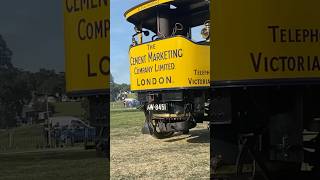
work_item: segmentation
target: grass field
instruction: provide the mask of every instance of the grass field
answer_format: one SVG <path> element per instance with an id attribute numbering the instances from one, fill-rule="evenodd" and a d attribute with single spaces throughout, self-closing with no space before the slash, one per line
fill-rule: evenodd
<path id="1" fill-rule="evenodd" d="M 177 134 L 173 138 L 158 140 L 149 135 L 142 135 L 141 130 L 144 120 L 144 116 L 142 112 L 138 111 L 134 112 L 116 111 L 111 110 L 111 179 L 209 179 L 209 160 L 210 156 L 209 151 L 210 142 L 209 135 L 206 124 L 199 124 L 198 127 L 190 131 L 189 135 Z"/>
<path id="2" fill-rule="evenodd" d="M 27 126 L 23 126 L 8 130 L 4 130 L 0 131 L 0 152 L 4 152 L 9 151 L 11 152 L 16 151 L 21 151 L 34 150 L 41 147 L 45 145 L 45 140 L 42 133 L 43 133 L 43 128 L 39 125 L 29 125 Z M 10 137 L 11 134 L 11 139 Z"/>
<path id="3" fill-rule="evenodd" d="M 122 101 L 113 101 L 115 102 L 110 102 L 110 106 L 111 110 L 124 109 L 124 105 Z"/>
<path id="4" fill-rule="evenodd" d="M 43 133 L 43 126 L 37 124 L 33 125 L 28 125 L 7 130 L 0 130 L 0 152 L 9 152 L 26 151 L 38 149 L 45 145 L 45 141 Z M 81 117 L 83 110 L 80 102 L 63 102 L 61 103 L 54 103 L 55 108 L 56 112 L 53 116 L 70 116 Z M 10 137 L 11 134 L 11 139 Z"/>
<path id="5" fill-rule="evenodd" d="M 45 149 L 38 148 L 44 143 L 43 128 L 39 125 L 29 125 L 8 130 L 0 130 L 0 180 L 7 180 L 70 180 L 106 180 L 109 174 L 108 161 L 106 158 L 97 157 L 95 150 L 84 150 L 83 146 L 71 148 Z M 55 116 L 73 116 L 80 117 L 82 112 L 81 106 L 79 102 L 70 102 L 66 103 L 59 103 L 55 104 L 57 113 Z M 10 143 L 9 139 L 10 133 L 12 138 L 11 143 Z"/>
<path id="6" fill-rule="evenodd" d="M 79 117 L 79 119 L 84 111 L 82 107 L 81 106 L 81 102 L 60 102 L 58 103 L 54 103 L 56 114 L 55 112 L 54 116 L 72 116 Z"/>
<path id="7" fill-rule="evenodd" d="M 30 152 L 18 153 L 0 154 L 0 173 L 1 171 L 0 179 L 3 180 L 64 180 L 107 180 L 108 171 L 108 164 L 106 158 L 98 158 L 95 154 L 95 150 L 85 150 L 78 148 L 73 148 L 75 149 L 48 151 Z"/>

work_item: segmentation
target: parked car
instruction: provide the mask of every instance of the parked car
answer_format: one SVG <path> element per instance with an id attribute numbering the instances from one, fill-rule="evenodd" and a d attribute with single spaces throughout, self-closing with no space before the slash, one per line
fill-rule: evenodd
<path id="1" fill-rule="evenodd" d="M 52 133 L 52 137 L 54 137 L 56 141 L 57 144 L 65 143 L 68 144 L 79 143 L 87 141 L 93 141 L 95 140 L 96 130 L 95 128 L 85 123 L 85 122 L 78 118 L 69 116 L 64 116 L 60 117 L 53 117 L 49 119 L 49 123 L 53 129 Z"/>
<path id="2" fill-rule="evenodd" d="M 127 107 L 131 108 L 136 107 L 140 105 L 140 102 L 138 100 L 131 98 L 127 98 L 122 102 L 124 102 L 124 106 Z"/>

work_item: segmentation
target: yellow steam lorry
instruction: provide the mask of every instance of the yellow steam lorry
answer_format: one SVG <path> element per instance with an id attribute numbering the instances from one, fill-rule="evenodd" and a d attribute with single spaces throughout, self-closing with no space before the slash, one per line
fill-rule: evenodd
<path id="1" fill-rule="evenodd" d="M 125 12 L 126 19 L 135 26 L 129 51 L 131 89 L 138 93 L 138 97 L 143 106 L 146 119 L 143 130 L 158 138 L 170 137 L 174 132 L 187 132 L 199 122 L 209 121 L 211 134 L 211 178 L 222 179 L 266 179 L 270 180 L 288 178 L 320 179 L 320 111 L 318 106 L 320 98 L 319 92 L 320 72 L 320 30 L 318 24 L 319 17 L 318 8 L 319 2 L 315 0 L 302 1 L 278 0 L 215 0 L 149 0 Z"/>
<path id="2" fill-rule="evenodd" d="M 130 67 L 130 74 L 131 90 L 138 92 L 139 101 L 143 103 L 146 120 L 143 130 L 148 132 L 158 138 L 170 137 L 174 132 L 179 131 L 186 133 L 192 128 L 195 127 L 197 122 L 201 122 L 208 119 L 207 113 L 206 115 L 210 83 L 210 48 L 209 29 L 210 23 L 209 2 L 200 0 L 186 1 L 158 0 L 160 1 L 148 1 L 129 10 L 125 14 L 126 19 L 135 25 L 135 33 L 132 37 L 132 43 L 129 51 Z M 193 42 L 194 28 L 199 26 L 203 26 L 203 35 L 206 36 L 201 42 Z"/>

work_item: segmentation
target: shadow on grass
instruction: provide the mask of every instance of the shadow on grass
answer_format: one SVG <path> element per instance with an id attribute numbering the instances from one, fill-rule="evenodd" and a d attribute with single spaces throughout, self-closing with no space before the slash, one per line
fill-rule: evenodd
<path id="1" fill-rule="evenodd" d="M 166 140 L 163 142 L 175 142 L 183 140 L 185 140 L 189 143 L 210 143 L 210 134 L 209 130 L 205 129 L 195 129 L 197 130 L 192 130 L 189 132 L 189 136 L 185 137 L 177 138 Z M 181 135 L 181 133 L 177 133 L 172 137 L 176 137 Z"/>
<path id="2" fill-rule="evenodd" d="M 191 135 L 187 140 L 188 143 L 210 143 L 210 133 L 208 129 L 202 129 L 200 130 L 195 130 L 190 132 Z"/>

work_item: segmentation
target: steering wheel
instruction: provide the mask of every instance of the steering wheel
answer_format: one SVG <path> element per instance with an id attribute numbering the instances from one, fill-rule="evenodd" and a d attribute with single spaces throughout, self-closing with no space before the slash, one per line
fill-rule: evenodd
<path id="1" fill-rule="evenodd" d="M 184 27 L 183 26 L 181 23 L 175 23 L 175 25 L 173 29 L 173 31 L 171 35 L 172 36 L 174 36 L 178 31 L 182 31 Z"/>

